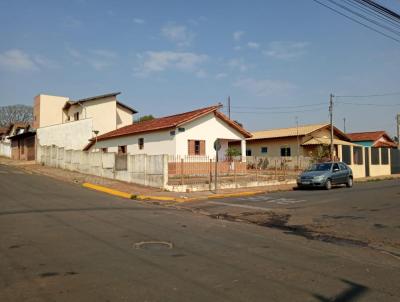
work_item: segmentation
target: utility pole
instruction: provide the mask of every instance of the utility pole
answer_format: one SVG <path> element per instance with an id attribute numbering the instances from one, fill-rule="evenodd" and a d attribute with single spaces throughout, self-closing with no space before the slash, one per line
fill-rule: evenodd
<path id="1" fill-rule="evenodd" d="M 300 149 L 299 134 L 299 127 L 298 118 L 296 115 L 295 119 L 296 121 L 297 137 L 297 166 L 299 169 L 299 161 Z"/>
<path id="2" fill-rule="evenodd" d="M 231 118 L 231 105 L 230 96 L 228 96 L 228 116 L 230 120 Z"/>
<path id="3" fill-rule="evenodd" d="M 346 118 L 343 118 L 344 126 L 344 127 L 343 130 L 344 128 L 343 132 L 346 133 Z"/>
<path id="4" fill-rule="evenodd" d="M 334 161 L 334 153 L 333 136 L 333 101 L 334 95 L 332 94 L 330 94 L 329 110 L 330 118 L 330 152 L 331 160 Z"/>
<path id="5" fill-rule="evenodd" d="M 397 114 L 397 138 L 398 148 L 400 151 L 400 114 Z"/>

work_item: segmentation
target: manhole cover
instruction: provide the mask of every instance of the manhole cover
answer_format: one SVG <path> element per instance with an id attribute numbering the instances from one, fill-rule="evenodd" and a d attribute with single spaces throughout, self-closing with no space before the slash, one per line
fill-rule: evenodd
<path id="1" fill-rule="evenodd" d="M 171 249 L 173 248 L 173 244 L 171 242 L 159 241 L 142 241 L 144 242 L 139 242 L 134 244 L 134 248 L 136 249 L 153 250 L 160 250 Z"/>

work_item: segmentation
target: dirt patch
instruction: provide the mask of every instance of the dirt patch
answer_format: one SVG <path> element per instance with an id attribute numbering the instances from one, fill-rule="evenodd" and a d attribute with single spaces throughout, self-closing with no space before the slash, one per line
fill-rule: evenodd
<path id="1" fill-rule="evenodd" d="M 265 212 L 261 213 L 246 213 L 242 213 L 236 216 L 231 215 L 224 213 L 209 215 L 211 218 L 229 220 L 227 221 L 245 222 L 254 224 L 265 227 L 281 230 L 286 234 L 300 236 L 309 240 L 315 240 L 341 245 L 348 245 L 362 247 L 367 247 L 369 243 L 359 240 L 345 238 L 317 232 L 306 226 L 300 225 L 289 225 L 288 222 L 291 216 L 288 214 L 280 214 L 272 212 Z"/>
<path id="2" fill-rule="evenodd" d="M 364 219 L 366 218 L 361 216 L 345 215 L 322 215 L 323 218 L 336 219 L 349 219 L 353 220 Z"/>

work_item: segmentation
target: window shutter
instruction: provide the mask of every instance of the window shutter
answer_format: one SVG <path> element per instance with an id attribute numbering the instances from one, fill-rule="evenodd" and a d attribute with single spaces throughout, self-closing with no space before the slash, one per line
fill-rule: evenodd
<path id="1" fill-rule="evenodd" d="M 204 156 L 205 154 L 205 142 L 206 141 L 202 140 L 200 142 L 200 155 Z"/>
<path id="2" fill-rule="evenodd" d="M 188 140 L 188 155 L 195 155 L 195 144 L 194 140 Z"/>

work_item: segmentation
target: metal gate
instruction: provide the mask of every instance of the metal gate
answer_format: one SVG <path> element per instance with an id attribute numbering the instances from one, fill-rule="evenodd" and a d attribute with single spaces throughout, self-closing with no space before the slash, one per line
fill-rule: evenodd
<path id="1" fill-rule="evenodd" d="M 365 167 L 365 176 L 368 177 L 370 176 L 370 172 L 369 159 L 369 148 L 364 148 L 365 154 L 365 162 L 364 160 Z"/>
<path id="2" fill-rule="evenodd" d="M 400 174 L 400 150 L 398 149 L 392 149 L 390 150 L 391 166 L 391 174 Z"/>

